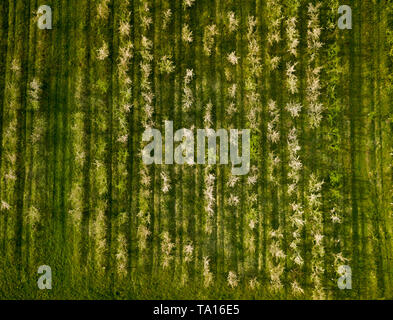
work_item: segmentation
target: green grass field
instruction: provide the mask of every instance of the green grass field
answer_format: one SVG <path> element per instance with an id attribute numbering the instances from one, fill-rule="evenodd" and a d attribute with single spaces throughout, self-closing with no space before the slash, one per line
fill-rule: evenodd
<path id="1" fill-rule="evenodd" d="M 393 198 L 393 106 L 393 2 L 385 0 L 314 1 L 290 0 L 52 0 L 2 0 L 0 7 L 0 299 L 393 299 Z M 142 161 L 142 133 L 149 127 L 164 131 L 164 120 L 174 121 L 174 128 L 251 129 L 251 171 L 245 176 L 233 176 L 230 165 L 145 165 Z M 40 30 L 37 9 L 44 4 L 50 6 L 53 14 L 52 29 Z M 52 268 L 52 290 L 40 290 L 37 284 L 41 264 Z M 346 4 L 352 8 L 352 29 L 338 29 L 339 6 Z M 339 266 L 350 266 L 352 273 L 352 290 L 342 290 L 338 288 Z"/>

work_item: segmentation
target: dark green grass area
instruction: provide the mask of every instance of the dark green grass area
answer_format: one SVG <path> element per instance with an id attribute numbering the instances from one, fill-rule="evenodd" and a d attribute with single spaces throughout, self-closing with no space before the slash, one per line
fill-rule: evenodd
<path id="1" fill-rule="evenodd" d="M 14 267 L 9 265 L 4 267 L 0 277 L 1 287 L 0 298 L 4 300 L 34 299 L 43 300 L 95 300 L 99 299 L 132 300 L 202 300 L 220 299 L 224 300 L 243 299 L 269 300 L 286 299 L 284 294 L 273 294 L 262 288 L 250 292 L 241 287 L 229 289 L 226 281 L 217 282 L 210 288 L 205 288 L 200 281 L 188 286 L 180 286 L 181 275 L 175 277 L 166 273 L 161 272 L 152 276 L 141 274 L 118 281 L 109 286 L 110 278 L 94 276 L 94 270 L 90 270 L 87 275 L 82 273 L 75 273 L 73 279 L 69 279 L 70 274 L 64 272 L 65 265 L 52 268 L 52 290 L 39 290 L 37 284 L 40 275 L 37 270 L 25 271 L 23 277 L 12 271 Z M 342 299 L 351 299 L 350 294 L 342 295 Z M 385 299 L 391 299 L 391 296 L 386 296 Z M 332 282 L 332 286 L 337 285 Z"/>

